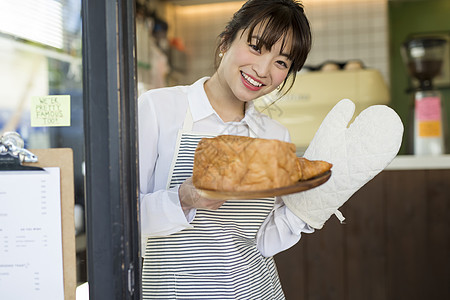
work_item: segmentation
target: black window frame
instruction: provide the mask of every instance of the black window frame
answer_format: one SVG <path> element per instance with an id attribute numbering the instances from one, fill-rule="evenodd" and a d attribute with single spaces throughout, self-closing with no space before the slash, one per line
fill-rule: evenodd
<path id="1" fill-rule="evenodd" d="M 83 44 L 83 91 L 86 177 L 85 181 L 87 252 L 87 264 L 90 299 L 141 299 L 141 260 L 140 255 L 138 165 L 136 97 L 136 54 L 135 5 L 134 0 L 82 0 Z"/>

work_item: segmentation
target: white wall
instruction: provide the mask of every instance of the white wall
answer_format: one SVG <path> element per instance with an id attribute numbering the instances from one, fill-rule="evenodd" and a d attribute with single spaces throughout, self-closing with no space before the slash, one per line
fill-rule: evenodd
<path id="1" fill-rule="evenodd" d="M 326 60 L 335 60 L 340 62 L 355 59 L 360 59 L 366 67 L 375 68 L 381 72 L 387 82 L 389 82 L 389 72 L 388 31 L 387 0 L 304 0 L 305 6 L 305 11 L 311 23 L 313 35 L 313 47 L 309 57 L 306 63 L 313 65 L 319 64 Z"/>
<path id="2" fill-rule="evenodd" d="M 366 67 L 379 69 L 388 83 L 389 82 L 388 53 L 387 0 L 304 0 L 305 11 L 311 23 L 313 35 L 313 47 L 306 64 L 317 65 L 327 60 L 343 61 L 360 58 Z M 184 75 L 180 83 L 190 83 L 203 76 L 213 74 L 213 63 L 216 38 L 232 15 L 241 5 L 243 1 L 214 4 L 184 6 L 174 4 L 167 12 L 167 19 L 169 23 L 171 36 L 181 37 L 186 45 L 188 70 Z"/>

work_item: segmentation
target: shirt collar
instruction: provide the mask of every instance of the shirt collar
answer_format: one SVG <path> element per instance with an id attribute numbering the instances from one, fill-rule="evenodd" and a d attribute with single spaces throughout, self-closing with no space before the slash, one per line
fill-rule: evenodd
<path id="1" fill-rule="evenodd" d="M 204 83 L 211 77 L 203 77 L 192 84 L 189 90 L 188 95 L 189 106 L 190 106 L 193 122 L 195 122 L 210 116 L 211 115 L 217 115 L 217 114 L 211 105 L 207 96 L 204 87 Z M 263 128 L 263 122 L 261 114 L 257 111 L 253 102 L 254 101 L 246 102 L 245 116 L 241 122 L 247 124 L 251 132 L 253 132 L 257 137 Z"/>
<path id="2" fill-rule="evenodd" d="M 203 77 L 192 84 L 189 90 L 188 95 L 188 99 L 191 112 L 194 123 L 195 122 L 205 118 L 212 114 L 216 114 L 210 103 L 208 99 L 205 91 L 204 86 L 205 81 L 209 79 L 209 77 Z"/>

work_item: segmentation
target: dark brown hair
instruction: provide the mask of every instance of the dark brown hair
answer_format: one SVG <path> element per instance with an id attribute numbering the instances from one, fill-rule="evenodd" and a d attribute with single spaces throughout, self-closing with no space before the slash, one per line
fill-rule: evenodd
<path id="1" fill-rule="evenodd" d="M 235 13 L 223 31 L 219 36 L 219 43 L 216 49 L 216 59 L 221 51 L 229 48 L 240 30 L 248 30 L 248 35 L 247 39 L 250 43 L 255 27 L 261 23 L 264 31 L 260 33 L 258 44 L 259 48 L 265 48 L 269 50 L 280 38 L 282 42 L 282 51 L 285 46 L 285 40 L 288 35 L 292 35 L 292 47 L 288 57 L 292 62 L 286 78 L 280 90 L 283 91 L 289 77 L 292 77 L 291 84 L 284 93 L 287 93 L 294 83 L 296 74 L 303 66 L 311 48 L 312 40 L 309 22 L 304 13 L 303 5 L 299 1 L 293 0 L 249 0 Z M 220 62 L 217 58 L 215 64 L 217 69 Z"/>

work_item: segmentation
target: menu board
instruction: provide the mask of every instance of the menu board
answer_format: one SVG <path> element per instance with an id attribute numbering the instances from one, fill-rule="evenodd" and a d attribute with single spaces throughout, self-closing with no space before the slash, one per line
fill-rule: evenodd
<path id="1" fill-rule="evenodd" d="M 56 167 L 46 168 L 42 171 L 0 171 L 0 294 L 2 299 L 64 299 L 63 262 L 61 224 L 61 203 L 60 180 L 60 169 Z"/>

